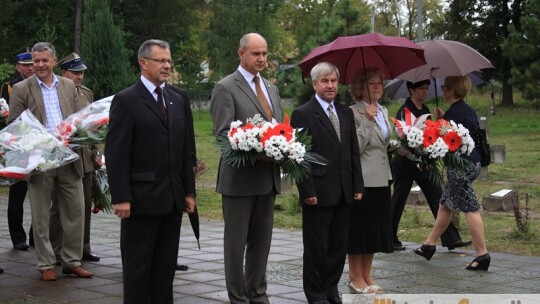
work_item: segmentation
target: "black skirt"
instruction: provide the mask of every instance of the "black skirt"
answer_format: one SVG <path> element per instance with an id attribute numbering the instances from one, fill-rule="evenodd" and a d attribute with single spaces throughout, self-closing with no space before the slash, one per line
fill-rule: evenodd
<path id="1" fill-rule="evenodd" d="M 347 254 L 367 254 L 380 252 L 389 253 L 393 252 L 393 240 L 391 210 L 391 193 L 390 186 L 386 187 L 366 187 L 362 200 L 353 202 L 351 213 L 349 235 L 348 249 Z"/>

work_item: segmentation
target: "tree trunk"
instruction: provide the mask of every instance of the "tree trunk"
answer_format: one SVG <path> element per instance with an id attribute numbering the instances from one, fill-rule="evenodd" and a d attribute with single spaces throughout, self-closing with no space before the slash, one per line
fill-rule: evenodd
<path id="1" fill-rule="evenodd" d="M 511 78 L 511 65 L 508 58 L 504 59 L 504 64 L 502 68 L 502 96 L 501 105 L 508 106 L 512 106 L 514 105 L 513 98 L 513 87 L 510 82 Z"/>
<path id="2" fill-rule="evenodd" d="M 75 53 L 80 54 L 81 36 L 82 13 L 82 0 L 76 0 L 75 19 L 74 40 L 74 44 L 73 48 Z"/>

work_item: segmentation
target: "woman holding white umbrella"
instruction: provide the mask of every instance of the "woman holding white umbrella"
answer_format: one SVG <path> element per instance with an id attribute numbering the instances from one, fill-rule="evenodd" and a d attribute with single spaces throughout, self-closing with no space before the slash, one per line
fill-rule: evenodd
<path id="1" fill-rule="evenodd" d="M 480 213 L 481 207 L 471 185 L 480 173 L 480 155 L 476 147 L 469 156 L 462 156 L 471 162 L 463 171 L 449 166 L 447 175 L 448 179 L 440 201 L 439 211 L 432 231 L 422 246 L 413 251 L 428 260 L 435 254 L 437 240 L 448 226 L 451 220 L 453 211 L 463 212 L 475 246 L 476 258 L 465 269 L 470 270 L 488 270 L 491 259 L 485 244 L 484 229 L 483 221 Z M 472 86 L 468 76 L 452 76 L 445 78 L 443 88 L 443 97 L 450 106 L 446 113 L 439 108 L 435 111 L 437 118 L 443 118 L 448 121 L 452 120 L 468 129 L 472 138 L 476 138 L 479 126 L 476 112 L 463 100 Z"/>

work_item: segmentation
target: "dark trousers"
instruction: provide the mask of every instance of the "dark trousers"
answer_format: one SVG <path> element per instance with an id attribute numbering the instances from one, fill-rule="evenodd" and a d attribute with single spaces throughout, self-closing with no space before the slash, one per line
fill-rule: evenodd
<path id="1" fill-rule="evenodd" d="M 392 219 L 394 244 L 400 244 L 397 233 L 401 217 L 409 194 L 414 180 L 421 189 L 427 201 L 433 215 L 436 219 L 439 206 L 439 201 L 442 194 L 442 188 L 430 180 L 429 177 L 408 175 L 396 170 L 394 173 L 394 189 L 391 200 L 392 208 Z M 461 237 L 457 228 L 451 223 L 441 236 L 441 242 L 443 247 L 447 247 L 461 240 Z"/>
<path id="2" fill-rule="evenodd" d="M 276 194 L 273 192 L 265 195 L 237 197 L 222 195 L 222 203 L 225 226 L 224 237 L 224 256 L 226 285 L 229 299 L 232 304 L 243 303 L 247 304 L 262 303 L 269 303 L 266 292 L 267 288 L 266 271 L 272 236 L 274 203 Z"/>
<path id="3" fill-rule="evenodd" d="M 175 209 L 170 214 L 162 216 L 147 216 L 133 215 L 129 218 L 121 220 L 120 245 L 123 269 L 124 299 L 124 304 L 143 304 L 154 303 L 158 304 L 173 303 L 173 284 L 178 251 L 182 214 Z"/>
<path id="4" fill-rule="evenodd" d="M 7 216 L 8 214 L 8 222 L 9 230 L 12 242 L 14 245 L 20 243 L 26 243 L 27 239 L 27 236 L 23 226 L 23 222 L 24 208 L 23 206 L 27 191 L 27 181 L 18 181 L 10 186 L 9 190 L 8 207 Z M 30 231 L 30 238 L 32 234 Z"/>
<path id="5" fill-rule="evenodd" d="M 351 206 L 345 203 L 342 199 L 338 205 L 327 207 L 311 206 L 303 205 L 302 210 L 302 227 L 304 251 L 303 258 L 303 288 L 308 302 L 312 302 L 339 297 L 338 284 L 344 269 L 348 239 Z"/>

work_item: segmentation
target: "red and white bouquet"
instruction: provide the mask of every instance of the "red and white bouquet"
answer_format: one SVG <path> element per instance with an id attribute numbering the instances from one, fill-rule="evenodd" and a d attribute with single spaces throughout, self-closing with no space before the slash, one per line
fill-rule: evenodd
<path id="1" fill-rule="evenodd" d="M 0 132 L 0 177 L 10 179 L 24 179 L 28 178 L 30 174 L 37 172 L 43 172 L 60 167 L 78 159 L 80 157 L 51 134 L 46 129 L 29 110 L 25 110 L 20 116 Z"/>
<path id="2" fill-rule="evenodd" d="M 92 103 L 79 111 L 68 116 L 65 120 L 61 122 L 57 129 L 57 137 L 72 147 L 95 144 L 101 144 L 104 142 L 107 131 L 109 120 L 109 112 L 113 96 L 110 96 Z"/>
<path id="3" fill-rule="evenodd" d="M 245 123 L 241 121 L 236 121 L 232 122 L 226 137 L 218 137 L 218 144 L 227 164 L 234 167 L 241 167 L 249 164 L 252 165 L 258 160 L 265 159 L 277 162 L 283 171 L 283 174 L 290 177 L 295 180 L 301 180 L 309 173 L 310 169 L 308 162 L 320 162 L 314 154 L 308 152 L 311 146 L 311 137 L 305 132 L 301 133 L 290 125 L 288 117 L 286 117 L 285 122 L 281 123 L 265 121 L 258 113 L 252 118 L 247 119 Z"/>
<path id="4" fill-rule="evenodd" d="M 405 147 L 410 152 L 408 158 L 418 163 L 419 168 L 433 168 L 442 182 L 442 170 L 448 165 L 459 169 L 464 167 L 468 161 L 460 157 L 463 155 L 470 155 L 474 148 L 475 144 L 467 129 L 462 124 L 458 124 L 451 120 L 449 121 L 442 119 L 435 121 L 428 119 L 431 114 L 425 114 L 417 118 L 405 107 L 404 116 L 404 120 L 397 120 L 392 118 L 395 125 L 395 130 L 401 147 Z"/>

